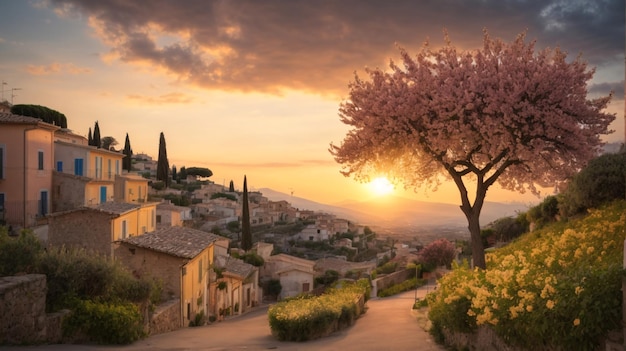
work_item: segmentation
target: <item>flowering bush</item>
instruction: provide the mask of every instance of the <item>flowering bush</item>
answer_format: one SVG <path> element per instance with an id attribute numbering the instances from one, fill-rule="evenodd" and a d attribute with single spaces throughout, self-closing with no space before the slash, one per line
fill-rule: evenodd
<path id="1" fill-rule="evenodd" d="M 453 260 L 456 254 L 456 249 L 453 243 L 446 239 L 442 238 L 434 241 L 422 249 L 419 253 L 419 262 L 425 267 L 433 267 L 438 266 L 449 265 Z"/>
<path id="2" fill-rule="evenodd" d="M 527 348 L 593 350 L 607 332 L 620 327 L 621 313 L 621 291 L 623 244 L 625 238 L 626 202 L 620 201 L 599 210 L 591 210 L 587 217 L 567 223 L 557 223 L 538 231 L 523 236 L 513 243 L 488 255 L 486 270 L 470 270 L 467 265 L 458 266 L 439 281 L 439 288 L 428 296 L 430 309 L 429 316 L 433 323 L 432 333 L 438 338 L 442 337 L 444 329 L 463 332 L 469 332 L 482 325 L 490 326 L 507 343 Z"/>
<path id="3" fill-rule="evenodd" d="M 369 280 L 362 279 L 356 283 L 344 283 L 344 286 L 338 289 L 329 289 L 327 293 L 317 297 L 305 296 L 284 301 L 271 306 L 268 311 L 268 317 L 272 334 L 281 341 L 304 341 L 324 336 L 342 327 L 352 325 L 354 321 L 362 312 L 356 303 L 360 298 L 369 293 Z"/>

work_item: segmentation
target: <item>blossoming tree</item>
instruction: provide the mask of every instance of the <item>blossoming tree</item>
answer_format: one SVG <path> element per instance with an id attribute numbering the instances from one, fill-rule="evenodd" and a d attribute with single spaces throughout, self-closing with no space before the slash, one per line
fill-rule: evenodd
<path id="1" fill-rule="evenodd" d="M 600 136 L 613 132 L 608 129 L 615 116 L 604 111 L 612 97 L 587 98 L 587 83 L 595 72 L 579 57 L 568 62 L 566 53 L 558 49 L 535 50 L 535 42 L 526 42 L 524 32 L 510 43 L 491 38 L 485 30 L 482 50 L 458 51 L 446 37 L 446 46 L 432 51 L 427 42 L 413 59 L 404 49 L 400 49 L 402 67 L 392 61 L 388 70 L 368 69 L 369 80 L 363 80 L 357 74 L 350 84 L 349 98 L 340 104 L 340 120 L 351 128 L 339 146 L 331 143 L 329 151 L 342 167 L 341 174 L 366 182 L 371 174 L 383 172 L 394 181 L 412 189 L 423 187 L 435 191 L 444 179 L 451 179 L 458 188 L 461 200 L 461 209 L 468 221 L 474 265 L 485 269 L 484 249 L 480 236 L 480 214 L 489 188 L 497 181 L 502 188 L 523 193 L 528 190 L 538 195 L 537 186 L 550 186 L 566 179 L 597 155 L 603 143 Z"/>

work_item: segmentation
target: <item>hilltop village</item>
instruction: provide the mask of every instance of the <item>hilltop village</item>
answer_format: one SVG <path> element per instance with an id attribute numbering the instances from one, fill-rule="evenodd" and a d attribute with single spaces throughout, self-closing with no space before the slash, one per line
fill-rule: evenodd
<path id="1" fill-rule="evenodd" d="M 91 145 L 88 138 L 36 118 L 12 114 L 6 110 L 0 113 L 0 219 L 11 236 L 19 236 L 23 230 L 32 231 L 46 249 L 78 249 L 119 262 L 136 277 L 158 277 L 162 284 L 161 301 L 149 327 L 152 334 L 209 321 L 218 321 L 230 315 L 243 313 L 260 304 L 314 291 L 328 280 L 371 278 L 376 268 L 393 260 L 394 266 L 403 268 L 417 259 L 417 248 L 386 238 L 380 238 L 369 228 L 331 214 L 295 208 L 288 201 L 272 201 L 256 190 L 247 193 L 253 241 L 252 250 L 241 250 L 243 193 L 231 183 L 229 187 L 212 182 L 195 168 L 172 170 L 169 187 L 156 179 L 157 161 L 147 154 L 132 155 L 130 172 L 123 167 L 124 152 Z"/>

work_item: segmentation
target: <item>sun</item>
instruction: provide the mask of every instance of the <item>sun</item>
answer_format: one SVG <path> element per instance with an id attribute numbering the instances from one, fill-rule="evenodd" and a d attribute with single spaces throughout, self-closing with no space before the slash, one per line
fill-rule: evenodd
<path id="1" fill-rule="evenodd" d="M 375 194 L 379 196 L 381 196 L 389 194 L 394 191 L 394 185 L 385 177 L 377 177 L 368 184 L 370 188 L 371 191 Z"/>

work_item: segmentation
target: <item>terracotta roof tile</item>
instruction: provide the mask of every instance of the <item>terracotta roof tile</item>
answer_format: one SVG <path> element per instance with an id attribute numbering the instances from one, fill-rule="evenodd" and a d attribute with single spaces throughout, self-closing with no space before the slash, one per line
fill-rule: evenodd
<path id="1" fill-rule="evenodd" d="M 222 239 L 220 236 L 191 228 L 174 226 L 163 228 L 146 234 L 132 237 L 122 240 L 122 242 L 178 257 L 190 259 L 194 258 L 215 241 Z"/>

